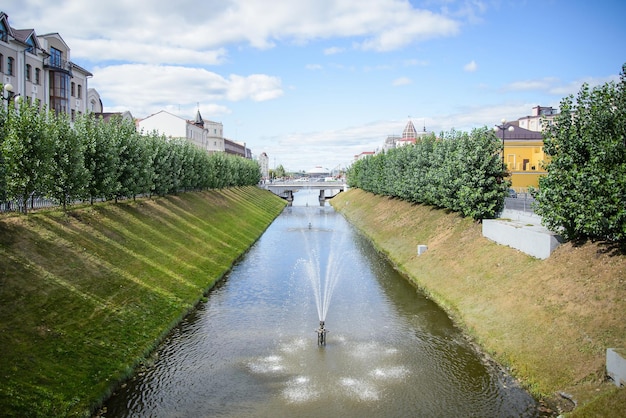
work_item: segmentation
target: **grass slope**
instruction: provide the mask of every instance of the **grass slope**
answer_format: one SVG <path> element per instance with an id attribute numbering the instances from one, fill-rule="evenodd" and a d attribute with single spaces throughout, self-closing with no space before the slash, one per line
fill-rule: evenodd
<path id="1" fill-rule="evenodd" d="M 253 187 L 242 188 L 184 194 L 162 198 L 80 207 L 65 214 L 59 211 L 41 211 L 27 216 L 5 215 L 0 222 L 0 416 L 87 416 L 121 379 L 126 378 L 165 335 L 203 296 L 264 231 L 286 204 L 272 193 Z"/>
<path id="2" fill-rule="evenodd" d="M 611 347 L 626 347 L 626 257 L 619 249 L 595 243 L 576 245 L 569 243 L 558 248 L 548 260 L 540 260 L 482 237 L 481 225 L 450 212 L 374 195 L 356 189 L 340 194 L 332 200 L 332 205 L 377 245 L 401 271 L 436 300 L 477 342 L 501 364 L 506 365 L 535 396 L 558 399 L 563 392 L 577 401 L 578 406 L 572 416 L 611 416 L 620 411 L 626 411 L 626 390 L 619 390 L 611 383 L 605 382 L 605 349 Z M 417 257 L 417 244 L 428 244 L 428 251 Z"/>

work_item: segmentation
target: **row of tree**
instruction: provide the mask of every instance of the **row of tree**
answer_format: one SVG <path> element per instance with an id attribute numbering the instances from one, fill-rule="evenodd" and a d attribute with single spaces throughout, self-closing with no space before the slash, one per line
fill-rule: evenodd
<path id="1" fill-rule="evenodd" d="M 561 101 L 560 112 L 544 131 L 544 152 L 548 158 L 544 163 L 547 174 L 539 179 L 539 188 L 530 190 L 535 199 L 535 213 L 541 216 L 544 225 L 567 239 L 594 239 L 622 243 L 626 243 L 626 64 L 623 64 L 619 82 L 612 81 L 593 88 L 585 83 L 575 98 L 572 94 Z M 490 129 L 474 129 L 470 134 L 455 131 L 425 138 L 413 145 L 391 150 L 356 162 L 347 170 L 348 185 L 374 193 L 453 210 L 476 219 L 491 218 L 500 212 L 509 186 L 500 157 L 502 150 L 500 143 Z"/>
<path id="2" fill-rule="evenodd" d="M 551 125 L 544 132 L 544 151 L 551 158 L 546 166 L 547 175 L 539 179 L 539 188 L 533 192 L 537 202 L 536 213 L 542 216 L 544 225 L 570 239 L 598 239 L 625 243 L 626 239 L 626 64 L 623 64 L 619 82 L 611 82 L 592 88 L 584 84 L 576 97 L 568 96 L 561 101 L 559 114 Z"/>
<path id="3" fill-rule="evenodd" d="M 412 202 L 453 210 L 475 219 L 491 218 L 501 211 L 510 182 L 504 179 L 505 175 L 499 152 L 501 148 L 500 142 L 492 130 L 481 128 L 468 133 L 457 131 L 444 132 L 437 138 L 433 135 L 422 138 L 416 144 L 393 149 L 355 162 L 346 172 L 348 185 L 377 194 L 395 197 Z"/>
<path id="4" fill-rule="evenodd" d="M 209 154 L 185 140 L 170 140 L 156 133 L 145 134 L 137 132 L 133 121 L 115 117 L 106 123 L 92 114 L 80 115 L 72 124 L 67 114 L 55 114 L 25 103 L 18 104 L 6 103 L 0 107 L 0 202 L 18 201 L 26 213 L 28 200 L 34 196 L 44 196 L 54 199 L 66 209 L 67 204 L 80 200 L 134 198 L 139 195 L 165 195 L 183 191 L 251 185 L 258 184 L 261 178 L 258 162 L 222 153 Z"/>

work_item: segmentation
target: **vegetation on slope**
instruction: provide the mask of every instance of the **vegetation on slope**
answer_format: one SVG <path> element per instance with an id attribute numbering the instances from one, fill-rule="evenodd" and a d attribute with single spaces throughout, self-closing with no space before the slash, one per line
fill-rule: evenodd
<path id="1" fill-rule="evenodd" d="M 617 246 L 599 243 L 563 244 L 546 260 L 536 259 L 511 248 L 499 245 L 482 237 L 481 225 L 456 213 L 353 189 L 335 197 L 331 203 L 378 246 L 399 269 L 450 313 L 486 351 L 515 375 L 536 397 L 559 398 L 559 393 L 570 395 L 581 406 L 575 410 L 574 416 L 609 416 L 611 412 L 626 410 L 626 392 L 605 381 L 605 350 L 611 347 L 626 347 L 626 257 Z M 418 257 L 416 248 L 420 244 L 428 244 L 428 250 Z"/>
<path id="2" fill-rule="evenodd" d="M 6 215 L 0 219 L 0 346 L 3 352 L 0 358 L 0 416 L 88 416 L 102 399 L 137 366 L 174 325 L 190 310 L 262 233 L 286 204 L 273 194 L 254 187 L 243 187 L 124 202 L 116 204 L 104 203 L 75 208 L 65 213 L 59 210 L 38 212 L 28 215 Z"/>

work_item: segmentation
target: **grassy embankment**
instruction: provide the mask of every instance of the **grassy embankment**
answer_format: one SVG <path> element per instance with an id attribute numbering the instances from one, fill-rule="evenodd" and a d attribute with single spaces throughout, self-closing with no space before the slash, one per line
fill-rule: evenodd
<path id="1" fill-rule="evenodd" d="M 270 193 L 254 187 L 235 189 L 184 194 L 162 198 L 85 206 L 72 209 L 67 215 L 57 210 L 43 211 L 27 215 L 2 215 L 0 221 L 0 416 L 87 416 L 120 380 L 128 376 L 165 335 L 202 297 L 263 232 L 284 206 L 284 201 Z"/>
<path id="2" fill-rule="evenodd" d="M 356 189 L 340 194 L 332 200 L 333 206 L 376 244 L 398 268 L 450 313 L 453 317 L 486 352 L 512 372 L 536 397 L 559 399 L 559 391 L 571 395 L 579 405 L 571 414 L 576 417 L 615 416 L 626 411 L 626 389 L 619 390 L 611 383 L 605 382 L 605 349 L 611 347 L 626 347 L 626 256 L 617 249 L 594 243 L 575 245 L 568 243 L 561 246 L 546 260 L 535 259 L 509 247 L 499 245 L 483 237 L 480 224 L 446 211 L 374 195 Z M 417 257 L 417 244 L 428 244 L 427 252 Z"/>

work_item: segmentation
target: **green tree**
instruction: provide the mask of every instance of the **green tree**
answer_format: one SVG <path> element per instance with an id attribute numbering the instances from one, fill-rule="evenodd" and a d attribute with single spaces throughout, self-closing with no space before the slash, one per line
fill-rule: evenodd
<path id="1" fill-rule="evenodd" d="M 52 149 L 51 137 L 49 131 L 50 125 L 47 111 L 41 111 L 36 107 L 24 101 L 15 109 L 13 108 L 14 104 L 10 104 L 9 114 L 7 118 L 5 139 L 2 145 L 2 150 L 5 158 L 7 191 L 8 197 L 19 201 L 24 213 L 28 213 L 28 200 L 44 188 L 44 183 L 49 173 Z"/>
<path id="2" fill-rule="evenodd" d="M 8 114 L 7 109 L 2 102 L 0 105 L 0 205 L 4 204 L 8 200 L 7 187 L 7 172 L 4 154 L 3 150 L 3 146 L 7 133 L 8 126 L 7 125 L 8 121 L 7 120 Z M 0 84 L 0 89 L 4 87 Z"/>
<path id="3" fill-rule="evenodd" d="M 533 192 L 537 202 L 536 213 L 542 216 L 544 224 L 551 230 L 558 231 L 567 239 L 582 239 L 586 238 L 626 241 L 626 63 L 622 68 L 619 82 L 610 82 L 592 89 L 587 84 L 583 85 L 576 98 L 569 96 L 562 100 L 559 113 L 552 124 L 544 132 L 544 151 L 550 158 L 546 165 L 547 175 L 540 178 L 539 189 Z"/>
<path id="4" fill-rule="evenodd" d="M 136 131 L 134 122 L 117 118 L 108 122 L 112 129 L 119 158 L 116 173 L 116 200 L 122 197 L 135 198 L 139 194 L 150 192 L 150 172 L 149 168 L 150 162 L 147 145 L 142 136 Z"/>
<path id="5" fill-rule="evenodd" d="M 511 181 L 503 180 L 504 170 L 499 153 L 501 149 L 501 143 L 492 130 L 485 128 L 474 129 L 466 139 L 460 143 L 460 148 L 458 153 L 460 172 L 460 186 L 457 193 L 459 209 L 463 215 L 476 219 L 493 218 L 504 208 L 504 200 Z"/>
<path id="6" fill-rule="evenodd" d="M 89 173 L 88 180 L 87 191 L 92 205 L 94 200 L 100 198 L 110 198 L 114 196 L 116 192 L 116 171 L 119 160 L 116 145 L 114 141 L 115 136 L 110 133 L 115 126 L 105 122 L 100 118 L 96 118 L 93 114 L 86 114 L 78 117 L 74 124 L 77 135 L 81 138 L 84 144 L 84 163 Z"/>
<path id="7" fill-rule="evenodd" d="M 89 172 L 84 165 L 85 143 L 76 131 L 72 128 L 67 114 L 51 115 L 50 133 L 52 145 L 51 168 L 47 181 L 47 193 L 62 205 L 64 212 L 67 208 L 67 205 L 78 199 L 87 198 L 87 188 L 89 184 Z"/>
<path id="8" fill-rule="evenodd" d="M 509 183 L 503 180 L 504 174 L 499 155 L 500 143 L 492 132 L 486 128 L 472 130 L 470 134 L 453 130 L 446 133 L 442 133 L 438 139 L 431 135 L 420 139 L 416 144 L 394 149 L 357 161 L 348 169 L 347 178 L 349 187 L 357 187 L 376 194 L 393 196 L 412 202 L 431 205 L 459 212 L 464 216 L 480 219 L 493 217 L 501 210 Z"/>

